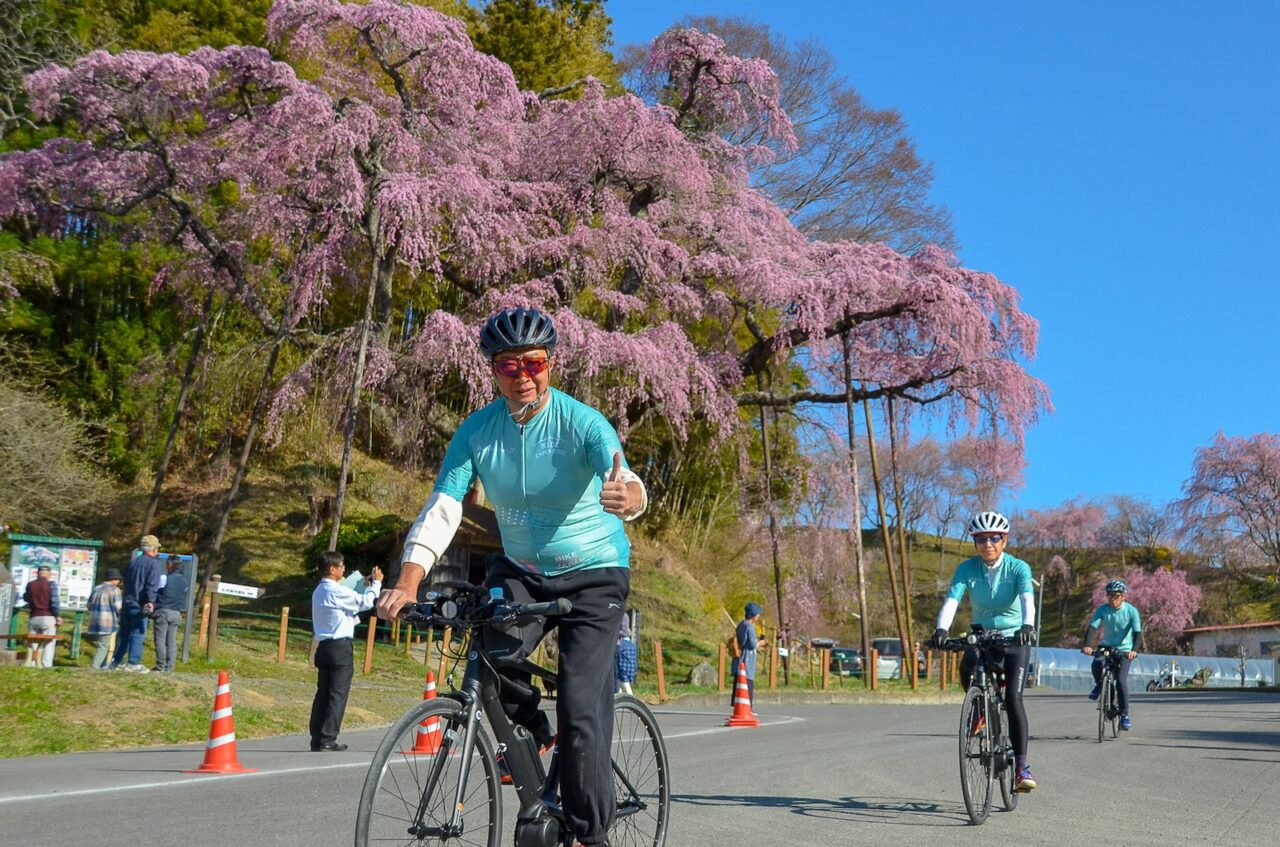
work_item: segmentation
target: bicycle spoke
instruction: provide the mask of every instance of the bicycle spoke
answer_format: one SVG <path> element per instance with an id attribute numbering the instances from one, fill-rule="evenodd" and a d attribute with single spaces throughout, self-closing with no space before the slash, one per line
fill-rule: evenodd
<path id="1" fill-rule="evenodd" d="M 661 847 L 665 842 L 669 803 L 668 767 L 665 747 L 652 714 L 644 704 L 631 698 L 619 697 L 615 704 L 613 742 L 611 750 L 617 808 L 614 823 L 609 833 L 609 844 L 613 847 Z"/>

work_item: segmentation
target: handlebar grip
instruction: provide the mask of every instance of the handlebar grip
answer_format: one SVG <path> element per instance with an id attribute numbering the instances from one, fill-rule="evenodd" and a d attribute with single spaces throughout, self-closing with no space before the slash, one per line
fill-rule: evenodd
<path id="1" fill-rule="evenodd" d="M 572 609 L 572 603 L 566 598 L 559 598 L 555 600 L 539 603 L 528 604 L 522 607 L 520 614 L 534 616 L 556 616 L 568 614 Z"/>

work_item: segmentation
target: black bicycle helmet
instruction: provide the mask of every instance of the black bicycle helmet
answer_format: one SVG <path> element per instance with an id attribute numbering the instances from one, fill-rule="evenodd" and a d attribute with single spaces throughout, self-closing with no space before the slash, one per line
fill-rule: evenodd
<path id="1" fill-rule="evenodd" d="M 514 308 L 504 310 L 489 318 L 480 332 L 479 349 L 486 358 L 492 359 L 500 353 L 508 350 L 541 347 L 551 353 L 556 345 L 557 335 L 550 317 L 536 309 Z"/>

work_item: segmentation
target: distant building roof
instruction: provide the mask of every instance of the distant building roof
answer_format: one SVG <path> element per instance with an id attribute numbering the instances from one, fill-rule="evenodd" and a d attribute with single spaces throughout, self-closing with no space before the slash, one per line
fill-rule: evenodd
<path id="1" fill-rule="evenodd" d="M 1249 623 L 1216 625 L 1187 628 L 1182 631 L 1185 633 L 1207 632 L 1214 631 L 1256 628 L 1275 627 L 1280 627 L 1280 620 L 1257 622 Z"/>

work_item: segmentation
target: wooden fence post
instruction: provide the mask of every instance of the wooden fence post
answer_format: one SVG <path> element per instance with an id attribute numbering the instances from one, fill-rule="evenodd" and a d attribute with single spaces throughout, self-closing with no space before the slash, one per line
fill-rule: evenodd
<path id="1" fill-rule="evenodd" d="M 215 573 L 210 580 L 208 595 L 210 597 L 209 618 L 206 647 L 206 661 L 212 662 L 216 655 L 216 646 L 218 626 L 218 620 L 219 598 L 218 589 L 220 585 L 221 576 Z"/>
<path id="2" fill-rule="evenodd" d="M 662 648 L 662 643 L 659 639 L 654 641 L 655 659 L 655 664 L 657 676 L 658 692 L 659 702 L 665 702 L 667 698 L 665 683 L 665 678 Z"/>
<path id="3" fill-rule="evenodd" d="M 870 657 L 870 671 L 869 676 L 871 689 L 876 690 L 878 686 L 878 665 L 879 651 L 873 648 Z"/>
<path id="4" fill-rule="evenodd" d="M 411 647 L 412 643 L 413 629 L 411 624 L 406 624 L 405 630 L 405 656 L 411 656 Z"/>
<path id="5" fill-rule="evenodd" d="M 777 667 L 779 660 L 779 651 L 782 647 L 782 643 L 777 636 L 777 630 L 775 630 L 775 638 L 773 642 L 773 647 L 770 651 L 768 682 L 768 686 L 770 690 L 776 690 L 777 684 Z"/>
<path id="6" fill-rule="evenodd" d="M 446 653 L 451 641 L 451 627 L 446 627 L 442 634 L 442 639 L 440 643 L 440 655 L 437 676 L 439 680 L 445 679 L 447 659 Z"/>
<path id="7" fill-rule="evenodd" d="M 373 662 L 373 651 L 378 619 L 375 614 L 371 614 L 368 620 L 368 626 L 365 649 L 365 654 L 363 668 L 363 674 L 367 675 L 371 673 Z"/>
<path id="8" fill-rule="evenodd" d="M 207 593 L 202 602 L 199 633 L 198 640 L 198 647 L 204 647 L 207 645 L 207 634 L 209 618 L 211 599 Z"/>
<path id="9" fill-rule="evenodd" d="M 911 682 L 911 686 L 913 691 L 917 690 L 919 679 L 919 643 L 912 645 L 912 653 L 910 665 L 912 673 Z"/>
<path id="10" fill-rule="evenodd" d="M 285 606 L 281 609 L 280 618 L 277 663 L 282 664 L 285 662 L 288 628 L 289 607 Z"/>
<path id="11" fill-rule="evenodd" d="M 827 690 L 829 686 L 830 652 L 830 648 L 822 648 L 821 655 L 821 661 L 822 665 L 821 678 L 822 682 L 821 684 L 822 690 Z"/>
<path id="12" fill-rule="evenodd" d="M 727 647 L 723 642 L 719 646 L 719 673 L 718 678 L 719 682 L 718 687 L 719 691 L 723 692 L 726 687 L 725 682 L 727 666 Z"/>

